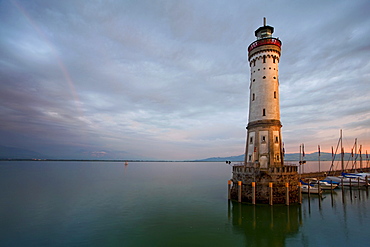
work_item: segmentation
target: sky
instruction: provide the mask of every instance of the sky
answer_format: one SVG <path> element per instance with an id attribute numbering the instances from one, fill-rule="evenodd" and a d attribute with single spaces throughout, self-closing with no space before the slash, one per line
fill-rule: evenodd
<path id="1" fill-rule="evenodd" d="M 42 153 L 50 157 L 71 158 L 81 153 L 94 157 L 106 157 L 183 160 L 240 155 L 244 153 L 249 102 L 249 68 L 247 46 L 255 40 L 254 31 L 263 24 L 263 17 L 267 18 L 267 24 L 275 28 L 274 36 L 282 40 L 282 52 L 279 66 L 280 100 L 283 141 L 287 153 L 298 153 L 300 144 L 304 143 L 306 153 L 316 152 L 319 144 L 322 152 L 331 152 L 331 147 L 336 145 L 342 128 L 345 151 L 349 151 L 357 137 L 357 143 L 370 152 L 370 20 L 368 0 L 287 1 L 205 0 L 123 0 L 119 1 L 39 0 L 0 0 L 0 147 L 12 147 Z"/>

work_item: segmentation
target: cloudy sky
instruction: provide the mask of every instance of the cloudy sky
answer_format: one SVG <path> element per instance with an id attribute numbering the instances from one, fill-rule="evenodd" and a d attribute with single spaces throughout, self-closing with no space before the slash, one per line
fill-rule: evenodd
<path id="1" fill-rule="evenodd" d="M 366 0 L 305 1 L 187 0 L 143 0 L 109 1 L 9 0 L 0 3 L 0 145 L 30 150 L 58 157 L 71 157 L 79 151 L 96 155 L 114 151 L 128 158 L 179 159 L 193 159 L 217 156 L 230 156 L 244 154 L 249 98 L 249 69 L 246 48 L 255 40 L 254 32 L 263 22 L 263 17 L 267 17 L 267 24 L 275 27 L 274 37 L 279 37 L 283 43 L 279 72 L 283 139 L 287 153 L 299 152 L 299 143 L 305 143 L 306 152 L 315 152 L 320 144 L 322 151 L 330 152 L 332 146 L 336 146 L 341 128 L 343 132 L 346 151 L 352 147 L 355 137 L 365 150 L 370 150 L 370 2 Z"/>

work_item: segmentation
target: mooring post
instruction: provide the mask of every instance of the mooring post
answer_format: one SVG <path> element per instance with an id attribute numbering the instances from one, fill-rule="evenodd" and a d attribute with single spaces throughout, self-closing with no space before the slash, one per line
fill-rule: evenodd
<path id="1" fill-rule="evenodd" d="M 302 197 L 301 186 L 301 182 L 298 183 L 298 188 L 299 194 L 298 192 L 299 196 L 299 204 L 302 204 Z"/>
<path id="2" fill-rule="evenodd" d="M 270 198 L 270 200 L 269 204 L 272 205 L 273 205 L 273 184 L 271 181 L 269 184 Z"/>
<path id="3" fill-rule="evenodd" d="M 238 202 L 240 203 L 242 200 L 242 181 L 238 181 Z"/>
<path id="4" fill-rule="evenodd" d="M 231 198 L 231 185 L 232 181 L 230 180 L 228 180 L 228 200 L 232 199 Z"/>
<path id="5" fill-rule="evenodd" d="M 256 204 L 255 197 L 256 190 L 255 186 L 256 186 L 255 182 L 252 182 L 252 204 Z"/>
<path id="6" fill-rule="evenodd" d="M 286 189 L 286 205 L 289 205 L 289 183 L 287 183 L 289 182 L 285 183 Z"/>
<path id="7" fill-rule="evenodd" d="M 308 185 L 308 196 L 310 199 L 310 184 L 309 181 L 307 187 Z"/>

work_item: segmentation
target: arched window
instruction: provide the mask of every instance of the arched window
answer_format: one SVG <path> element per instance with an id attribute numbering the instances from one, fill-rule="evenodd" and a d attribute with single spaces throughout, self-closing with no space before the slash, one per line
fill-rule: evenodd
<path id="1" fill-rule="evenodd" d="M 264 143 L 266 142 L 266 137 L 264 136 L 262 136 L 262 141 L 261 139 L 262 143 Z"/>

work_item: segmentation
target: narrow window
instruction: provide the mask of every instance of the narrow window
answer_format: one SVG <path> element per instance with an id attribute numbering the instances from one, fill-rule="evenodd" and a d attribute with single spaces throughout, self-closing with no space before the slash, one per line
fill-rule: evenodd
<path id="1" fill-rule="evenodd" d="M 266 116 L 266 112 L 264 108 L 263 111 L 263 116 Z"/>
<path id="2" fill-rule="evenodd" d="M 277 160 L 278 162 L 280 157 L 279 156 L 279 155 L 276 156 Z"/>
<path id="3" fill-rule="evenodd" d="M 255 99 L 255 94 L 253 92 L 252 97 L 252 101 L 256 100 Z"/>
<path id="4" fill-rule="evenodd" d="M 266 63 L 266 56 L 264 54 L 263 59 L 263 63 Z"/>
<path id="5" fill-rule="evenodd" d="M 253 137 L 250 137 L 250 144 L 253 144 Z"/>
<path id="6" fill-rule="evenodd" d="M 253 82 L 255 82 L 255 79 L 253 79 Z"/>
<path id="7" fill-rule="evenodd" d="M 275 95 L 277 95 L 275 90 L 274 92 L 274 98 L 276 99 L 277 96 Z"/>
<path id="8" fill-rule="evenodd" d="M 275 63 L 275 59 L 277 58 L 273 57 L 273 63 Z"/>
<path id="9" fill-rule="evenodd" d="M 265 136 L 262 136 L 262 142 L 266 142 Z"/>
<path id="10" fill-rule="evenodd" d="M 278 143 L 278 137 L 276 135 L 275 140 L 275 142 Z"/>
<path id="11" fill-rule="evenodd" d="M 252 155 L 249 155 L 249 161 L 251 161 L 252 157 Z"/>

